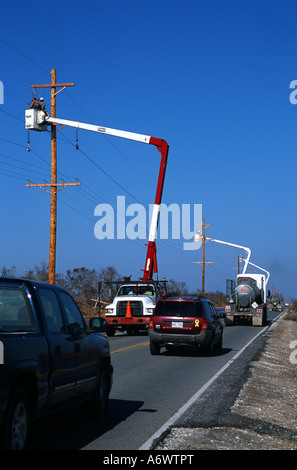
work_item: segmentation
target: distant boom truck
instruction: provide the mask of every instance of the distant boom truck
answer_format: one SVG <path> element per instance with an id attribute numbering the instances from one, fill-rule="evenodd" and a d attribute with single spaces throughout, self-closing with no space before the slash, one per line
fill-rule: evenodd
<path id="1" fill-rule="evenodd" d="M 234 324 L 242 320 L 250 320 L 253 326 L 261 326 L 265 324 L 267 319 L 267 285 L 269 277 L 269 272 L 249 262 L 252 265 L 266 272 L 267 276 L 264 274 L 250 273 L 238 274 L 236 282 L 236 286 L 229 299 L 225 307 L 226 319 L 229 324 Z"/>
<path id="2" fill-rule="evenodd" d="M 283 300 L 281 294 L 275 293 L 273 293 L 269 299 L 268 308 L 269 311 L 282 311 L 283 307 Z"/>

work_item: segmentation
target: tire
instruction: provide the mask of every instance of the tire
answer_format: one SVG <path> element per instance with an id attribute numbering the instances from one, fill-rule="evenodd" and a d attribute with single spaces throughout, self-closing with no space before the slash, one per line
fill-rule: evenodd
<path id="1" fill-rule="evenodd" d="M 115 334 L 115 328 L 114 328 L 110 326 L 108 326 L 107 331 L 107 333 L 106 331 L 108 337 L 113 337 Z"/>
<path id="2" fill-rule="evenodd" d="M 218 342 L 216 343 L 214 348 L 216 352 L 221 352 L 223 347 L 223 333 L 222 331 L 220 338 Z"/>
<path id="3" fill-rule="evenodd" d="M 160 353 L 160 345 L 152 341 L 150 341 L 150 349 L 151 355 L 159 355 Z"/>
<path id="4" fill-rule="evenodd" d="M 9 403 L 4 424 L 4 450 L 24 450 L 27 444 L 31 425 L 29 404 L 27 394 L 23 388 L 16 389 L 11 398 Z"/>
<path id="5" fill-rule="evenodd" d="M 95 414 L 98 419 L 102 419 L 106 414 L 109 396 L 110 388 L 110 381 L 107 369 L 103 366 L 100 376 L 96 389 L 95 394 L 93 400 L 93 408 L 95 408 Z"/>
<path id="6" fill-rule="evenodd" d="M 214 353 L 214 339 L 213 335 L 212 335 L 208 343 L 205 348 L 205 349 L 207 356 L 212 356 Z"/>

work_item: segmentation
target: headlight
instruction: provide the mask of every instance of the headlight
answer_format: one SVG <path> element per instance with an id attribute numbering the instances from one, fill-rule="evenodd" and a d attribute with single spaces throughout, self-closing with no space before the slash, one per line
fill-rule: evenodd
<path id="1" fill-rule="evenodd" d="M 105 313 L 112 314 L 113 314 L 113 309 L 112 308 L 110 309 L 105 309 Z"/>
<path id="2" fill-rule="evenodd" d="M 154 310 L 154 308 L 147 308 L 146 311 L 148 314 L 153 314 Z"/>

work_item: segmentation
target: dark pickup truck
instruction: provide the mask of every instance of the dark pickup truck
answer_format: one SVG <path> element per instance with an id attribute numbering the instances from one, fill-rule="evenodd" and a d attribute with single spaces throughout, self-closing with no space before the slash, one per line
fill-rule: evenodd
<path id="1" fill-rule="evenodd" d="M 1 449 L 25 449 L 32 421 L 42 415 L 74 403 L 86 403 L 95 416 L 101 418 L 105 413 L 112 384 L 113 368 L 111 364 L 109 344 L 104 332 L 104 320 L 97 318 L 92 319 L 88 327 L 74 300 L 67 291 L 57 286 L 21 279 L 0 278 L 0 425 Z"/>

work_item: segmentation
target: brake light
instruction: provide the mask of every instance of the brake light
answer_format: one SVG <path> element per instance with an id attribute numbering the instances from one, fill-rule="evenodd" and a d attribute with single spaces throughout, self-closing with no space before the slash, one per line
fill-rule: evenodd
<path id="1" fill-rule="evenodd" d="M 263 312 L 262 309 L 257 309 L 257 313 L 262 313 Z"/>
<path id="2" fill-rule="evenodd" d="M 206 320 L 204 318 L 202 321 L 202 325 L 201 330 L 205 331 L 206 329 L 207 331 L 208 325 L 208 324 Z"/>
<path id="3" fill-rule="evenodd" d="M 225 306 L 225 312 L 231 312 L 231 306 Z"/>
<path id="4" fill-rule="evenodd" d="M 149 329 L 153 329 L 154 328 L 153 325 L 153 320 L 154 319 L 150 318 L 149 323 Z"/>

